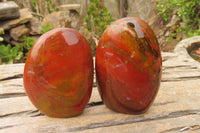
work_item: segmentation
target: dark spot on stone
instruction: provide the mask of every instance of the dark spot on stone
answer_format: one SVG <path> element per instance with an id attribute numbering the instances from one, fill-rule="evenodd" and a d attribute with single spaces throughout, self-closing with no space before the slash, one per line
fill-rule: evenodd
<path id="1" fill-rule="evenodd" d="M 127 25 L 133 28 L 135 28 L 135 25 L 133 23 L 129 22 L 128 21 Z"/>

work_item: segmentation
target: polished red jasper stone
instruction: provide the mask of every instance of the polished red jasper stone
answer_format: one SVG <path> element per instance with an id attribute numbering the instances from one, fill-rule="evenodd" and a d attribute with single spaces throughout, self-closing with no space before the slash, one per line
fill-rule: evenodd
<path id="1" fill-rule="evenodd" d="M 119 19 L 110 25 L 105 31 L 100 39 L 97 49 L 96 54 L 96 69 L 98 88 L 101 96 L 103 100 L 107 107 L 115 111 L 124 113 L 135 114 L 143 113 L 148 110 L 155 98 L 159 88 L 161 77 L 161 72 L 162 62 L 161 55 L 158 42 L 155 35 L 152 30 L 147 23 L 140 19 L 136 18 L 129 17 L 127 18 Z"/>
<path id="2" fill-rule="evenodd" d="M 91 50 L 89 45 L 85 38 L 81 34 L 74 30 L 67 28 L 59 28 L 50 31 L 41 36 L 34 45 L 31 50 L 27 58 L 24 71 L 24 86 L 28 96 L 33 104 L 43 113 L 49 116 L 54 117 L 70 117 L 75 116 L 81 114 L 83 110 L 88 102 L 91 95 L 93 79 L 93 60 Z"/>

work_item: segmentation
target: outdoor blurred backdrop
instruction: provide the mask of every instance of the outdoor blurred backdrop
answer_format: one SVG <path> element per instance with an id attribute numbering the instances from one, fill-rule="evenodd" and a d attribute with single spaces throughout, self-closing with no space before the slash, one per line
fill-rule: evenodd
<path id="1" fill-rule="evenodd" d="M 119 18 L 128 17 L 138 17 L 146 21 L 150 25 L 157 37 L 162 51 L 172 51 L 178 42 L 185 38 L 200 35 L 200 0 L 11 0 L 0 0 L 0 64 L 5 64 L 25 62 L 28 53 L 34 43 L 41 35 L 54 28 L 65 27 L 72 28 L 80 32 L 88 41 L 91 47 L 94 56 L 98 41 L 106 27 Z"/>

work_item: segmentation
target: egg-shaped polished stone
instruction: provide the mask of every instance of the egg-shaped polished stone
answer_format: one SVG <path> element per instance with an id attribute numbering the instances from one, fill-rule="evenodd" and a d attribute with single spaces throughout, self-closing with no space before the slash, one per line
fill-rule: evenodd
<path id="1" fill-rule="evenodd" d="M 41 36 L 34 45 L 28 55 L 25 66 L 24 73 L 24 86 L 27 94 L 31 101 L 35 106 L 38 109 L 43 113 L 49 116 L 54 117 L 70 117 L 78 115 L 82 113 L 85 107 L 88 102 L 91 95 L 93 79 L 93 60 L 91 50 L 89 45 L 87 41 L 81 34 L 76 31 L 72 29 L 66 28 L 57 28 L 46 33 Z"/>
<path id="2" fill-rule="evenodd" d="M 158 42 L 155 35 L 152 30 L 146 22 L 138 18 L 127 17 L 118 20 L 112 23 L 105 31 L 101 37 L 97 48 L 96 57 L 96 69 L 98 88 L 103 101 L 107 107 L 115 111 L 123 113 L 136 114 L 144 113 L 150 107 L 154 100 L 158 91 L 160 83 L 161 77 L 161 72 L 162 62 L 161 55 Z"/>

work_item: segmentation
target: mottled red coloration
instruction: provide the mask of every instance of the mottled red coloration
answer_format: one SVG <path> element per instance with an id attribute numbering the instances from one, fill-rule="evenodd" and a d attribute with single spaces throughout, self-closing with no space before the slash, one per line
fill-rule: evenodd
<path id="1" fill-rule="evenodd" d="M 96 55 L 96 70 L 98 86 L 99 91 L 102 98 L 107 107 L 115 111 L 124 113 L 135 114 L 143 113 L 148 110 L 155 98 L 159 88 L 161 77 L 161 72 L 162 62 L 161 55 L 158 42 L 155 35 L 147 23 L 140 19 L 136 18 L 129 17 L 127 18 L 119 19 L 113 23 L 106 29 L 101 38 L 98 45 Z"/>
<path id="2" fill-rule="evenodd" d="M 91 95 L 93 79 L 93 62 L 91 50 L 89 45 L 86 40 L 81 34 L 76 31 L 72 29 L 64 28 L 59 28 L 50 31 L 41 36 L 32 48 L 27 58 L 24 71 L 24 86 L 27 93 L 32 103 L 43 113 L 49 116 L 54 117 L 70 117 L 75 116 L 81 114 L 83 110 L 87 104 Z"/>
<path id="3" fill-rule="evenodd" d="M 196 54 L 199 55 L 200 55 L 200 48 L 196 50 Z"/>

